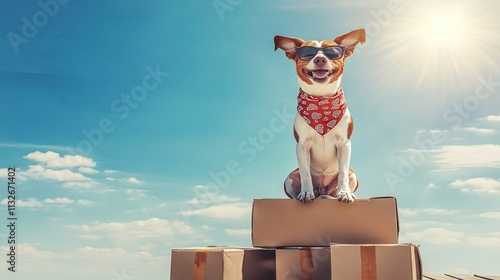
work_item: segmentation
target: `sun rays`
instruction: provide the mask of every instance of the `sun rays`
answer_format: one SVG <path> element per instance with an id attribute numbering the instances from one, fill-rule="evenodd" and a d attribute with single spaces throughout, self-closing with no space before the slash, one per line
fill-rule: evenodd
<path id="1" fill-rule="evenodd" d="M 409 91 L 442 91 L 445 95 L 450 94 L 466 87 L 477 81 L 477 76 L 488 67 L 495 66 L 495 60 L 500 48 L 497 32 L 499 25 L 493 9 L 482 2 L 450 1 L 412 1 L 405 2 L 403 12 L 395 17 L 380 38 L 373 38 L 376 42 L 371 45 L 371 53 L 382 58 L 383 62 L 379 68 L 380 82 L 385 87 L 400 82 L 410 86 Z"/>

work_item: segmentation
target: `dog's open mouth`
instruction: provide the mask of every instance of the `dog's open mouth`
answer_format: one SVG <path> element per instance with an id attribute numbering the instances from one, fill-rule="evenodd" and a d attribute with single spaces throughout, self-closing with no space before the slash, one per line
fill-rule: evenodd
<path id="1" fill-rule="evenodd" d="M 337 71 L 338 70 L 334 68 L 329 70 L 325 69 L 309 70 L 311 69 L 303 68 L 303 73 L 309 78 L 321 83 L 326 81 L 335 75 Z"/>

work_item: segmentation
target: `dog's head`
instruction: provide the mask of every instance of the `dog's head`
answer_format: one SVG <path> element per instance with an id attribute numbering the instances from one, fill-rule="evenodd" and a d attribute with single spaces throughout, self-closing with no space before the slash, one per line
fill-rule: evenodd
<path id="1" fill-rule="evenodd" d="M 353 54 L 355 48 L 358 43 L 364 43 L 366 39 L 365 29 L 358 29 L 337 37 L 333 40 L 317 41 L 307 41 L 297 38 L 287 37 L 278 35 L 274 37 L 275 47 L 275 51 L 279 48 L 283 50 L 288 58 L 295 61 L 299 83 L 302 88 L 321 87 L 340 81 L 344 68 L 344 60 Z"/>

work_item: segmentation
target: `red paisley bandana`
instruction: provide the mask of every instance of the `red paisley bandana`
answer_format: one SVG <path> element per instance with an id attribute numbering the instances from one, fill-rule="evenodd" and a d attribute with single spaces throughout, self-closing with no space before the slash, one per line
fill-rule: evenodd
<path id="1" fill-rule="evenodd" d="M 297 110 L 300 116 L 316 131 L 322 135 L 324 135 L 329 131 L 334 128 L 343 116 L 346 110 L 347 105 L 342 87 L 341 85 L 338 91 L 334 96 L 330 97 L 315 96 L 305 93 L 301 88 L 298 97 L 298 103 Z"/>

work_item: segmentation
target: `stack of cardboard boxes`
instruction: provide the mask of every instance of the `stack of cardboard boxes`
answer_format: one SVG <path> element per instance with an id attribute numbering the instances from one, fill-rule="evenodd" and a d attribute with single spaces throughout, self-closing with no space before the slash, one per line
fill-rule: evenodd
<path id="1" fill-rule="evenodd" d="M 227 280 L 303 279 L 308 280 L 413 280 L 423 278 L 418 247 L 411 244 L 398 244 L 399 226 L 396 200 L 393 196 L 367 199 L 358 199 L 353 203 L 348 205 L 332 200 L 318 200 L 304 205 L 298 201 L 289 199 L 255 199 L 253 204 L 252 223 L 252 238 L 253 248 L 221 247 L 208 247 L 172 249 L 170 280 Z"/>

